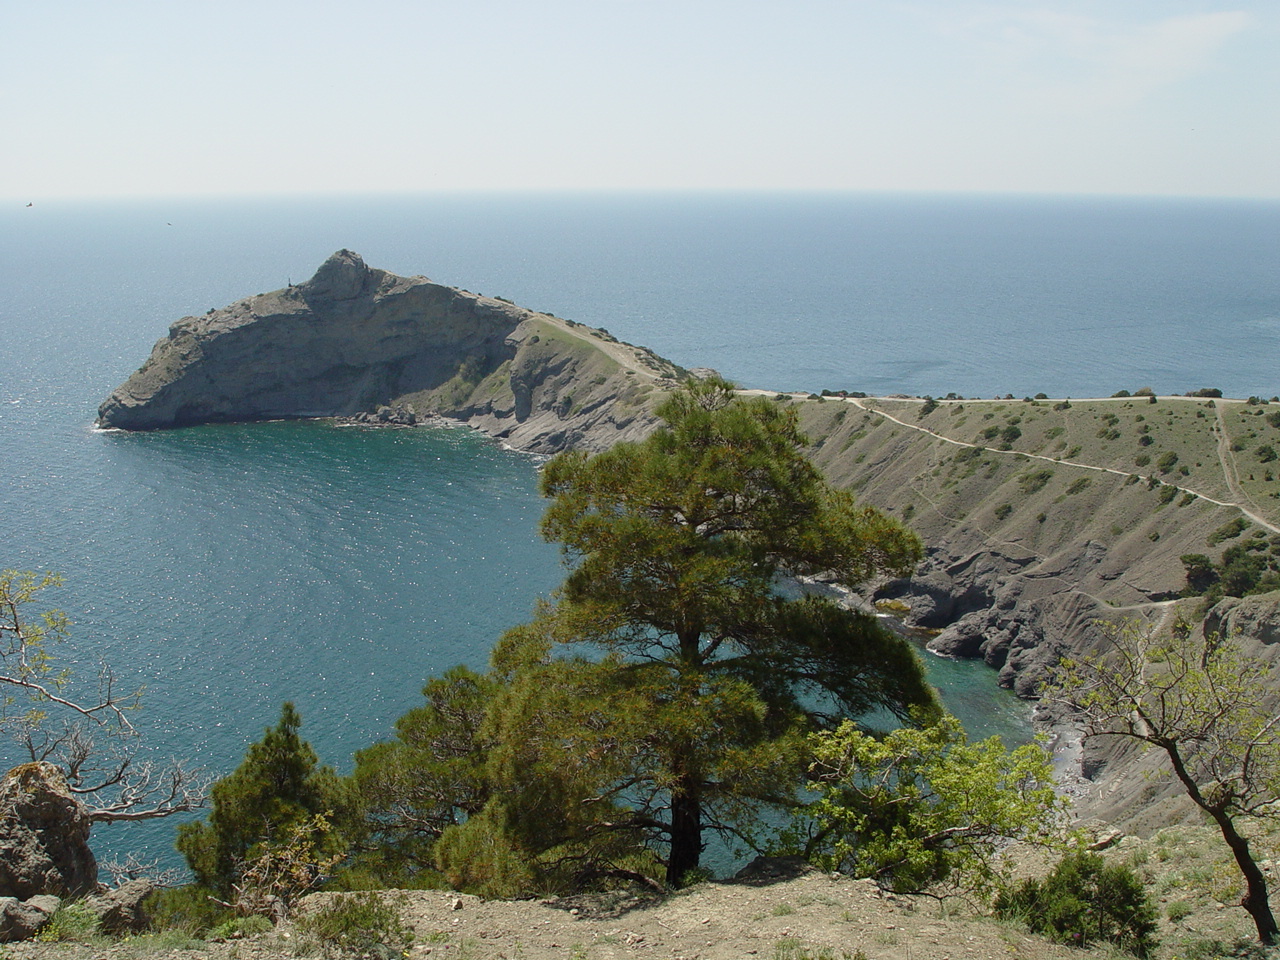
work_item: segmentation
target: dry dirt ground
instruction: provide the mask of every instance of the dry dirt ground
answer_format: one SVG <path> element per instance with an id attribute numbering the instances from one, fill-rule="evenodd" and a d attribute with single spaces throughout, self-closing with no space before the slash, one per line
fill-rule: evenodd
<path id="1" fill-rule="evenodd" d="M 798 874 L 776 867 L 753 879 L 700 885 L 662 899 L 632 894 L 596 895 L 550 901 L 488 901 L 449 892 L 418 891 L 395 894 L 415 934 L 408 960 L 710 960 L 1005 960 L 1077 960 L 1126 956 L 1108 946 L 1085 952 L 1053 943 L 964 908 L 941 909 L 935 900 L 882 895 L 873 884 L 810 870 Z M 1199 960 L 1240 955 L 1232 945 L 1252 931 L 1242 910 L 1221 904 L 1231 885 L 1217 865 L 1211 835 L 1198 828 L 1180 828 L 1163 839 L 1123 841 L 1107 855 L 1122 858 L 1145 876 L 1162 912 L 1160 960 Z M 140 957 L 180 960 L 278 960 L 325 955 L 286 923 L 272 932 L 238 940 L 185 943 L 146 936 L 123 942 L 96 938 L 86 943 L 25 943 L 0 946 L 0 960 L 133 960 Z M 312 909 L 330 894 L 308 897 Z"/>

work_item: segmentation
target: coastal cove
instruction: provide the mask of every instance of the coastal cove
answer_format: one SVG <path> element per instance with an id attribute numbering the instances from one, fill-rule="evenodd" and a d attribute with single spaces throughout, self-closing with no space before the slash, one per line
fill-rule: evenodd
<path id="1" fill-rule="evenodd" d="M 771 201 L 733 206 L 714 198 L 693 205 L 625 200 L 593 211 L 580 199 L 563 207 L 474 200 L 468 221 L 458 201 L 417 207 L 416 229 L 438 228 L 425 254 L 419 231 L 389 258 L 358 237 L 327 238 L 341 229 L 393 237 L 409 228 L 410 214 L 386 207 L 353 230 L 354 207 L 298 208 L 288 229 L 246 204 L 241 226 L 213 225 L 207 209 L 188 208 L 203 230 L 197 242 L 142 223 L 139 211 L 61 211 L 10 251 L 0 323 L 15 375 L 0 382 L 0 449 L 7 463 L 0 499 L 11 530 L 3 565 L 61 570 L 69 583 L 55 600 L 73 616 L 78 671 L 103 656 L 128 680 L 149 685 L 143 727 L 157 752 L 185 754 L 218 770 L 228 770 L 288 698 L 296 702 L 322 759 L 345 769 L 352 751 L 386 734 L 428 676 L 460 661 L 481 666 L 490 643 L 560 581 L 557 551 L 537 538 L 536 461 L 465 429 L 343 429 L 323 421 L 204 426 L 153 434 L 98 433 L 88 426 L 93 406 L 145 356 L 147 345 L 176 319 L 282 283 L 271 271 L 296 270 L 287 280 L 301 280 L 336 246 L 355 246 L 373 263 L 482 289 L 600 326 L 687 365 L 710 365 L 751 385 L 920 393 L 981 390 L 1023 393 L 1049 367 L 1008 357 L 936 386 L 920 366 L 891 379 L 895 356 L 912 354 L 908 341 L 876 352 L 872 326 L 844 332 L 850 351 L 829 370 L 808 369 L 788 357 L 829 355 L 817 343 L 830 335 L 818 314 L 781 326 L 774 318 L 839 298 L 838 263 L 818 300 L 801 223 L 833 230 L 829 209 Z M 1236 315 L 1208 334 L 1178 372 L 1116 349 L 1108 388 L 1181 378 L 1164 390 L 1211 384 L 1240 393 L 1273 393 L 1262 372 L 1212 366 L 1215 348 L 1248 325 L 1252 343 L 1275 335 L 1277 295 L 1259 267 Z M 996 708 L 1018 724 L 1026 706 L 994 687 L 992 670 L 979 662 L 936 662 L 940 685 L 973 692 L 976 717 Z M 944 203 L 921 224 L 914 254 L 898 264 L 900 280 L 940 269 L 921 255 L 959 213 Z M 1006 352 L 1048 350 L 1061 302 L 1015 336 L 986 330 Z M 656 256 L 656 237 L 698 235 L 705 255 L 680 264 Z M 611 230 L 612 273 L 585 259 L 588 239 Z M 268 223 L 272 242 L 286 237 L 293 255 L 258 250 L 246 223 Z M 565 276 L 541 272 L 556 258 L 582 273 L 560 302 L 553 287 Z M 794 224 L 791 232 L 730 235 L 742 219 Z M 170 824 L 145 828 L 147 854 L 169 856 Z M 534 213 L 560 226 L 560 243 L 535 244 Z M 722 285 L 724 245 L 734 249 L 738 297 Z M 934 302 L 915 304 L 924 317 L 958 301 L 943 283 Z M 629 319 L 621 305 L 654 302 L 656 318 Z M 1051 204 L 1049 222 L 1022 219 L 1048 234 L 1068 212 Z M 926 216 L 927 210 L 905 200 L 892 224 Z M 98 839 L 136 850 L 117 830 L 102 830 Z M 1275 224 L 1250 207 L 1243 221 L 1271 229 Z M 953 252 L 953 281 L 975 267 Z M 1007 260 L 990 265 L 989 284 L 1012 269 Z M 477 262 L 442 269 L 461 249 Z M 1034 279 L 1038 290 L 1055 287 L 1052 269 Z M 776 272 L 761 270 L 761 247 L 767 247 Z M 1004 237 L 1010 257 L 1020 243 L 1016 229 Z M 958 298 L 977 317 L 985 301 Z M 1079 381 L 1100 376 L 1081 361 Z M 998 332 L 1010 316 L 986 318 Z M 667 334 L 649 338 L 663 316 Z M 1152 289 L 1169 279 L 1156 271 Z"/>

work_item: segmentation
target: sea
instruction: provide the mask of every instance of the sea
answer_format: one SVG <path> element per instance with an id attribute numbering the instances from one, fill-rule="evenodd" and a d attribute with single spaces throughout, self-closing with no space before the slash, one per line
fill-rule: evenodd
<path id="1" fill-rule="evenodd" d="M 429 278 L 596 326 L 689 367 L 711 367 L 748 388 L 922 395 L 1087 397 L 1150 386 L 1162 394 L 1214 386 L 1237 398 L 1280 394 L 1280 202 L 1157 198 L 843 194 L 457 194 L 441 195 L 32 202 L 0 208 L 0 567 L 59 571 L 66 584 L 41 596 L 35 608 L 58 606 L 74 621 L 71 636 L 52 652 L 73 672 L 68 690 L 91 697 L 100 662 L 110 664 L 118 689 L 146 688 L 135 716 L 144 758 L 178 758 L 223 775 L 291 700 L 321 761 L 347 772 L 355 750 L 392 735 L 396 718 L 419 702 L 422 683 L 458 662 L 481 668 L 496 637 L 527 618 L 565 575 L 558 548 L 539 539 L 538 458 L 513 452 L 467 429 L 367 430 L 310 421 L 211 426 L 140 435 L 95 430 L 96 406 L 140 364 L 173 320 L 306 279 L 335 249 L 354 249 L 372 266 Z M 986 666 L 930 659 L 932 677 L 973 735 L 1026 740 L 1028 707 L 997 687 Z M 93 840 L 101 858 L 131 853 L 174 866 L 173 821 L 98 827 Z M 11 743 L 0 743 L 0 769 L 23 759 Z"/>

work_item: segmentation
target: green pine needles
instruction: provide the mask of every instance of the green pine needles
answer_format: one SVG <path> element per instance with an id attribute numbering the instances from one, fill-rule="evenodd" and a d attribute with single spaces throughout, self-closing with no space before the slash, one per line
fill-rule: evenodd
<path id="1" fill-rule="evenodd" d="M 766 811 L 795 808 L 810 749 L 809 734 L 878 708 L 900 718 L 937 715 L 939 708 L 914 652 L 870 617 L 817 597 L 788 598 L 779 592 L 780 579 L 819 575 L 854 587 L 876 573 L 906 574 L 922 556 L 919 540 L 901 525 L 828 485 L 807 458 L 793 410 L 761 398 L 744 399 L 723 379 L 685 384 L 659 410 L 667 425 L 641 443 L 622 443 L 602 454 L 563 453 L 545 466 L 541 487 L 551 502 L 542 524 L 544 536 L 562 544 L 569 573 L 556 597 L 497 644 L 487 676 L 459 670 L 427 687 L 427 706 L 401 722 L 398 740 L 361 753 L 356 776 L 376 807 L 379 829 L 419 863 L 429 855 L 450 884 L 492 896 L 631 878 L 675 886 L 698 871 L 707 831 L 750 841 Z M 410 803 L 377 806 L 373 784 L 398 781 Z"/>

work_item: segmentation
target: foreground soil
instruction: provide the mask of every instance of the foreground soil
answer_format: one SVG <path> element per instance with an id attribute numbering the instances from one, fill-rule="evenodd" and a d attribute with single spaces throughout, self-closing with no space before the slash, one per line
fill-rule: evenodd
<path id="1" fill-rule="evenodd" d="M 936 900 L 885 895 L 871 883 L 773 861 L 749 879 L 704 884 L 664 897 L 631 893 L 603 894 L 546 901 L 491 901 L 444 891 L 390 892 L 416 935 L 407 955 L 412 960 L 740 960 L 972 960 L 1117 958 L 1126 956 L 1108 946 L 1086 951 L 1055 944 L 961 906 L 940 907 Z M 1108 853 L 1140 867 L 1162 909 L 1160 958 L 1187 960 L 1263 955 L 1240 945 L 1252 932 L 1244 912 L 1213 895 L 1216 853 L 1204 831 L 1185 829 L 1159 840 L 1125 842 Z M 0 947 L 3 960 L 128 960 L 161 957 L 188 960 L 274 960 L 325 955 L 287 923 L 269 933 L 221 942 L 184 941 L 168 936 L 115 941 L 98 938 L 86 943 L 20 943 Z M 330 894 L 316 894 L 304 901 L 303 910 L 317 908 Z M 390 960 L 385 950 L 375 960 Z"/>

